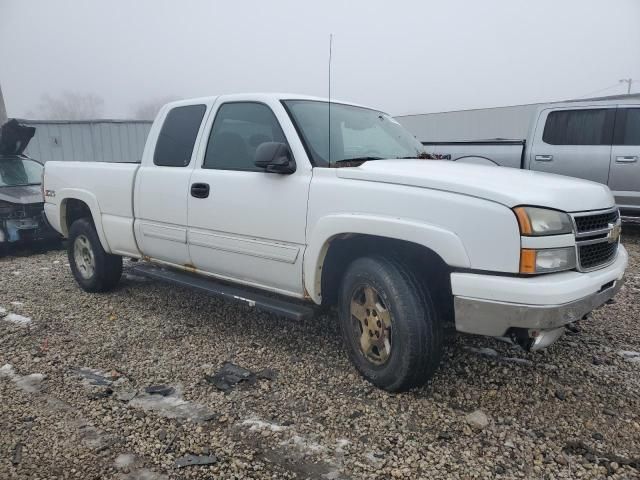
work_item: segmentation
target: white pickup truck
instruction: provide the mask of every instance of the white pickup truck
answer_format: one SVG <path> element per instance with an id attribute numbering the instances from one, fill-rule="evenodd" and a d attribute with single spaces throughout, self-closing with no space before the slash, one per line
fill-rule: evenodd
<path id="1" fill-rule="evenodd" d="M 395 392 L 425 383 L 438 366 L 448 324 L 463 332 L 493 336 L 509 336 L 528 349 L 541 349 L 557 339 L 567 323 L 578 320 L 613 297 L 620 287 L 629 256 L 619 242 L 620 217 L 608 187 L 593 182 L 544 173 L 470 165 L 428 159 L 421 144 L 388 115 L 377 110 L 298 95 L 248 94 L 195 99 L 170 103 L 162 108 L 150 130 L 141 164 L 47 162 L 44 175 L 45 212 L 50 224 L 68 239 L 68 253 L 73 275 L 84 290 L 95 292 L 113 289 L 121 277 L 123 256 L 146 261 L 134 264 L 139 273 L 201 290 L 296 319 L 312 314 L 315 306 L 336 306 L 347 352 L 361 374 L 377 386 Z"/>

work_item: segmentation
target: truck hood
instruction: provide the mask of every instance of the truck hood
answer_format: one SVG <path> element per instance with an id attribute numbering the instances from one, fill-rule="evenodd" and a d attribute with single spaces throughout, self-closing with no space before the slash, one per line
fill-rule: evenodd
<path id="1" fill-rule="evenodd" d="M 500 203 L 510 208 L 519 205 L 528 205 L 546 207 L 572 212 L 610 208 L 616 204 L 608 186 L 590 181 L 564 176 L 511 168 L 466 164 L 449 161 L 429 160 L 409 160 L 392 159 L 366 162 L 358 167 L 337 169 L 337 176 L 341 178 L 403 185 L 433 189 L 476 197 Z"/>
<path id="2" fill-rule="evenodd" d="M 43 199 L 42 194 L 40 189 L 40 185 L 29 185 L 27 186 L 14 186 L 0 187 L 0 201 L 3 201 L 11 203 L 24 205 L 29 204 L 42 203 Z"/>
<path id="3" fill-rule="evenodd" d="M 1 126 L 0 127 L 0 155 L 21 155 L 24 151 L 35 133 L 36 129 L 19 123 L 16 119 L 11 119 Z"/>

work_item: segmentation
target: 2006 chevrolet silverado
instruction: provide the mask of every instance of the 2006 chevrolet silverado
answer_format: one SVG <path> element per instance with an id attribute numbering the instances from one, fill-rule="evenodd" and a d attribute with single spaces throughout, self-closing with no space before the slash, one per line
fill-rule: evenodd
<path id="1" fill-rule="evenodd" d="M 121 277 L 123 256 L 147 261 L 135 264 L 139 273 L 248 303 L 253 307 L 299 319 L 313 313 L 311 306 L 336 306 L 347 352 L 361 374 L 377 386 L 394 392 L 425 383 L 440 362 L 446 325 L 454 325 L 458 331 L 493 336 L 510 336 L 529 349 L 544 348 L 559 337 L 566 323 L 575 321 L 613 297 L 621 285 L 628 257 L 619 241 L 620 217 L 609 189 L 601 184 L 557 175 L 425 159 L 424 147 L 387 114 L 368 108 L 295 95 L 243 94 L 172 102 L 161 109 L 151 129 L 140 165 L 97 163 L 47 162 L 44 175 L 45 209 L 49 222 L 68 239 L 68 253 L 72 271 L 80 286 L 91 293 L 113 289 Z"/>

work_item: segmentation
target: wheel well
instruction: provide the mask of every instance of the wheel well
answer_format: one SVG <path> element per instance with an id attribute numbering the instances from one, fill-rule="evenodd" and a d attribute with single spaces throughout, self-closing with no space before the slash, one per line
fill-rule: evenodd
<path id="1" fill-rule="evenodd" d="M 355 234 L 344 234 L 332 239 L 325 257 L 322 267 L 321 289 L 323 306 L 331 306 L 336 304 L 342 276 L 351 262 L 359 257 L 376 255 L 391 256 L 400 260 L 405 265 L 412 269 L 417 277 L 423 284 L 423 288 L 428 288 L 442 318 L 447 322 L 453 322 L 453 300 L 450 277 L 451 269 L 437 253 L 426 247 L 412 242 L 371 235 Z"/>
<path id="2" fill-rule="evenodd" d="M 92 214 L 90 208 L 84 201 L 76 199 L 67 199 L 64 201 L 63 214 L 63 223 L 65 230 L 65 235 L 67 235 L 73 222 L 81 218 L 88 218 L 92 220 Z"/>

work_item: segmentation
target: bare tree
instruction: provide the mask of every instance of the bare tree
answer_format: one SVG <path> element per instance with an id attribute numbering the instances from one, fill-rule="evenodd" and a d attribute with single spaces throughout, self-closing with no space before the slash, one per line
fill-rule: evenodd
<path id="1" fill-rule="evenodd" d="M 153 120 L 160 109 L 163 105 L 171 101 L 175 100 L 175 96 L 166 96 L 151 100 L 139 102 L 133 106 L 131 110 L 132 114 L 132 118 L 142 120 Z"/>
<path id="2" fill-rule="evenodd" d="M 35 112 L 30 112 L 29 116 L 36 116 L 44 120 L 76 120 L 98 118 L 102 117 L 104 108 L 104 101 L 100 96 L 89 93 L 85 94 L 69 92 L 64 92 L 58 97 L 54 97 L 47 94 L 43 95 L 40 102 L 36 108 Z"/>

